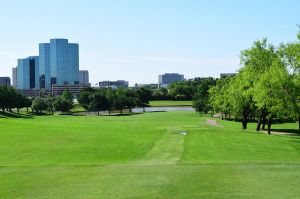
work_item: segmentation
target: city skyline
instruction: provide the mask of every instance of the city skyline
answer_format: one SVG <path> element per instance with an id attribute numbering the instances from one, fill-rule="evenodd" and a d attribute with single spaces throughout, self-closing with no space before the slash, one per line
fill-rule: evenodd
<path id="1" fill-rule="evenodd" d="M 107 80 L 124 79 L 129 81 L 131 86 L 135 83 L 156 83 L 158 74 L 171 73 L 182 73 L 187 78 L 212 76 L 217 78 L 220 73 L 234 73 L 239 67 L 239 52 L 249 47 L 255 40 L 267 37 L 270 42 L 276 44 L 295 41 L 299 22 L 299 12 L 300 2 L 293 0 L 281 2 L 277 1 L 245 1 L 241 2 L 236 0 L 226 1 L 158 1 L 144 2 L 131 0 L 123 2 L 88 1 L 90 3 L 66 1 L 39 2 L 32 0 L 25 2 L 20 2 L 13 0 L 0 7 L 0 23 L 4 28 L 0 34 L 0 76 L 12 76 L 11 68 L 16 67 L 18 58 L 33 55 L 38 55 L 39 51 L 37 44 L 52 38 L 66 38 L 80 44 L 80 69 L 89 70 L 91 83 Z"/>

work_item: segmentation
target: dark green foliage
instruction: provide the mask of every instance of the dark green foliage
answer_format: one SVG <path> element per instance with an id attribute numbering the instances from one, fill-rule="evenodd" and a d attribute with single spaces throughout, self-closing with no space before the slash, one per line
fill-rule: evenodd
<path id="1" fill-rule="evenodd" d="M 48 109 L 48 105 L 45 99 L 43 98 L 37 97 L 39 98 L 35 98 L 32 103 L 32 110 L 36 112 L 37 113 L 42 113 L 42 111 L 44 111 Z"/>
<path id="2" fill-rule="evenodd" d="M 62 97 L 58 97 L 57 100 L 56 98 L 54 102 L 53 100 L 53 104 L 52 104 L 55 110 L 58 111 L 65 112 L 69 112 L 70 110 L 71 108 L 72 110 L 73 105 L 72 101 L 67 100 Z"/>
<path id="3" fill-rule="evenodd" d="M 200 98 L 193 101 L 193 108 L 195 109 L 196 113 L 208 113 L 210 110 L 209 104 L 207 99 L 204 99 Z"/>
<path id="4" fill-rule="evenodd" d="M 64 91 L 61 96 L 61 98 L 67 101 L 72 101 L 73 99 L 72 95 L 68 88 L 66 87 Z"/>
<path id="5" fill-rule="evenodd" d="M 90 99 L 89 110 L 96 111 L 98 112 L 98 116 L 100 111 L 102 111 L 107 110 L 109 106 L 108 101 L 106 98 L 106 94 L 105 91 L 98 91 L 94 93 L 93 92 L 90 96 Z"/>
<path id="6" fill-rule="evenodd" d="M 12 109 L 16 108 L 19 114 L 19 109 L 30 106 L 28 100 L 28 99 L 19 92 L 12 87 L 8 86 L 0 86 L 0 108 L 3 112 L 6 110 L 10 111 L 10 112 L 14 111 Z"/>
<path id="7" fill-rule="evenodd" d="M 146 107 L 149 103 L 149 101 L 151 97 L 151 90 L 145 88 L 141 88 L 136 91 L 137 95 L 137 104 L 143 107 L 143 111 L 145 112 L 145 105 Z"/>

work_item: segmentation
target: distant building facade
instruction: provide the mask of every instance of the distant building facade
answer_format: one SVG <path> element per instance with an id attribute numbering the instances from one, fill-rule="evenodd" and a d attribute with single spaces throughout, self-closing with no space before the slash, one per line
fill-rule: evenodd
<path id="1" fill-rule="evenodd" d="M 118 80 L 116 81 L 105 81 L 99 82 L 99 87 L 104 88 L 128 88 L 129 86 L 129 82 L 124 80 Z"/>
<path id="2" fill-rule="evenodd" d="M 66 88 L 68 88 L 71 94 L 75 97 L 79 94 L 82 89 L 88 87 L 88 85 L 52 85 L 52 94 L 56 96 L 59 95 L 61 95 Z"/>
<path id="3" fill-rule="evenodd" d="M 222 79 L 228 77 L 233 77 L 238 73 L 221 73 L 220 75 L 220 79 Z"/>
<path id="4" fill-rule="evenodd" d="M 40 43 L 39 46 L 40 63 L 39 61 L 40 69 L 39 77 L 40 81 L 40 88 L 51 89 L 52 85 L 79 85 L 79 44 L 69 43 L 67 39 L 51 39 L 49 43 Z"/>
<path id="5" fill-rule="evenodd" d="M 9 86 L 11 85 L 11 81 L 10 77 L 0 77 L 0 85 Z"/>
<path id="6" fill-rule="evenodd" d="M 89 85 L 89 74 L 88 70 L 80 70 L 79 73 L 79 84 L 82 85 Z"/>
<path id="7" fill-rule="evenodd" d="M 12 68 L 12 86 L 16 88 L 17 88 L 17 67 L 13 67 L 15 68 Z"/>
<path id="8" fill-rule="evenodd" d="M 17 88 L 22 90 L 31 89 L 38 89 L 39 87 L 39 57 L 37 56 L 33 56 L 23 59 L 18 59 L 17 74 Z"/>
<path id="9" fill-rule="evenodd" d="M 177 81 L 183 81 L 184 79 L 184 75 L 176 73 L 166 73 L 162 75 L 159 75 L 158 79 L 158 83 L 159 87 L 166 87 L 170 84 Z"/>

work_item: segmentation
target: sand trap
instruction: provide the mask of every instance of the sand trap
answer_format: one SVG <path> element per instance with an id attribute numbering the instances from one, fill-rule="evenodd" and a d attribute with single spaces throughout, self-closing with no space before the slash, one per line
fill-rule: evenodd
<path id="1" fill-rule="evenodd" d="M 223 126 L 218 124 L 216 120 L 208 119 L 206 120 L 208 125 L 220 127 L 224 127 Z"/>
<path id="2" fill-rule="evenodd" d="M 188 135 L 187 134 L 187 132 L 181 132 L 180 134 L 184 136 Z"/>

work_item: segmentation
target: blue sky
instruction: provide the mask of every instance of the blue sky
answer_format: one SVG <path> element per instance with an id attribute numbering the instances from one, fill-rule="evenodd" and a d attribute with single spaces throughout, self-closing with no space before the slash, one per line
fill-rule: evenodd
<path id="1" fill-rule="evenodd" d="M 80 43 L 80 69 L 89 69 L 91 82 L 96 83 L 97 81 L 122 79 L 129 80 L 130 84 L 139 83 L 156 83 L 158 74 L 169 72 L 176 72 L 184 74 L 187 79 L 199 76 L 211 76 L 216 77 L 222 72 L 235 72 L 239 67 L 239 57 L 240 51 L 250 47 L 255 40 L 267 37 L 270 42 L 277 44 L 284 42 L 295 41 L 298 30 L 297 26 L 300 22 L 300 0 L 294 0 L 200 0 L 80 0 L 76 1 L 66 0 L 29 0 L 25 1 L 15 0 L 6 1 L 0 0 L 0 76 L 11 76 L 11 67 L 16 66 L 18 58 L 25 57 L 38 54 L 38 43 L 48 42 L 50 38 L 68 38 L 70 42 Z"/>

